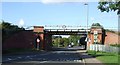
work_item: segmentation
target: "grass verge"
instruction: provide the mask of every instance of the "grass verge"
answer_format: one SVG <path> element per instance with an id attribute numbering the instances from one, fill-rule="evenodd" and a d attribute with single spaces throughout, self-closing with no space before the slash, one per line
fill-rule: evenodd
<path id="1" fill-rule="evenodd" d="M 91 51 L 87 51 L 88 54 L 93 56 L 99 60 L 106 65 L 117 65 L 115 64 L 120 65 L 119 59 L 120 57 L 120 55 L 116 53 L 103 52 L 97 51 L 99 52 Z"/>

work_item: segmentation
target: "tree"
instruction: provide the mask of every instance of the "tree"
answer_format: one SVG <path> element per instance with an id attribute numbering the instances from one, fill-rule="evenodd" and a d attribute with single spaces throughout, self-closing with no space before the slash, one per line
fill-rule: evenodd
<path id="1" fill-rule="evenodd" d="M 69 41 L 74 43 L 76 46 L 78 43 L 79 38 L 80 40 L 80 35 L 70 35 L 69 40 Z"/>
<path id="2" fill-rule="evenodd" d="M 24 28 L 20 28 L 16 25 L 10 25 L 12 24 L 4 21 L 3 20 L 0 24 L 0 29 L 2 29 L 2 39 L 3 37 L 2 41 L 4 42 L 6 39 L 14 34 L 19 32 L 25 30 Z"/>
<path id="3" fill-rule="evenodd" d="M 103 26 L 98 23 L 93 23 L 92 26 L 92 28 L 103 28 Z"/>
<path id="4" fill-rule="evenodd" d="M 6 29 L 10 28 L 11 24 L 12 23 L 5 22 L 3 20 L 1 24 L 2 28 L 2 29 Z"/>
<path id="5" fill-rule="evenodd" d="M 100 0 L 99 4 L 98 2 L 99 6 L 98 4 L 98 10 L 99 8 L 101 12 L 107 11 L 105 12 L 113 11 L 117 11 L 117 14 L 120 14 L 120 1 L 118 0 L 112 1 L 114 0 Z"/>
<path id="6" fill-rule="evenodd" d="M 93 23 L 92 26 L 102 26 L 98 23 Z"/>
<path id="7" fill-rule="evenodd" d="M 68 45 L 70 42 L 68 38 L 62 38 L 64 41 L 64 45 L 65 47 L 68 46 Z"/>

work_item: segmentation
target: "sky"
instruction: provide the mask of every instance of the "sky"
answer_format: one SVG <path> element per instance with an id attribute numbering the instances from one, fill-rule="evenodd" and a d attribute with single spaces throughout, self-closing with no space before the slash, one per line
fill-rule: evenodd
<path id="1" fill-rule="evenodd" d="M 56 25 L 77 26 L 86 26 L 87 24 L 87 6 L 88 8 L 88 26 L 90 26 L 94 23 L 99 23 L 105 28 L 112 28 L 117 29 L 118 27 L 118 14 L 117 16 L 116 12 L 111 12 L 107 13 L 105 12 L 101 12 L 101 11 L 97 9 L 98 3 L 99 2 L 88 2 L 88 6 L 86 5 L 85 7 L 84 3 L 86 2 L 68 2 L 62 3 L 58 1 L 59 2 L 55 2 L 55 0 L 41 0 L 40 2 L 28 2 L 30 1 L 24 2 L 7 2 L 7 0 L 2 1 L 4 2 L 0 2 L 0 11 L 2 15 L 0 15 L 1 20 L 3 20 L 19 26 L 27 27 L 32 26 L 39 26 L 52 25 Z M 59 0 L 62 1 L 67 1 L 65 0 Z M 77 1 L 79 0 L 74 0 Z M 33 0 L 29 0 L 31 1 Z M 48 2 L 50 1 L 50 3 Z M 51 3 L 52 2 L 54 3 Z"/>

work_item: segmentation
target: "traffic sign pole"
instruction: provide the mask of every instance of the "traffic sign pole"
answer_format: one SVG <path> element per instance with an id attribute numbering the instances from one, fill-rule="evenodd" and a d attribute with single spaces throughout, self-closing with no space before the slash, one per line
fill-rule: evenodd
<path id="1" fill-rule="evenodd" d="M 96 55 L 97 47 L 97 43 L 98 31 L 94 31 L 94 37 L 95 49 L 95 53 Z"/>

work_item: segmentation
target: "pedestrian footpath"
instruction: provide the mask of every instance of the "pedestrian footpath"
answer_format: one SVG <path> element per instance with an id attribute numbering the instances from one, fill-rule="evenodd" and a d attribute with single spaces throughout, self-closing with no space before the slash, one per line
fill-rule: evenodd
<path id="1" fill-rule="evenodd" d="M 81 50 L 77 52 L 80 52 L 80 54 L 83 59 L 85 63 L 85 65 L 104 65 L 101 61 L 97 60 L 94 56 L 93 58 L 92 56 L 87 54 L 86 51 L 87 50 Z"/>

